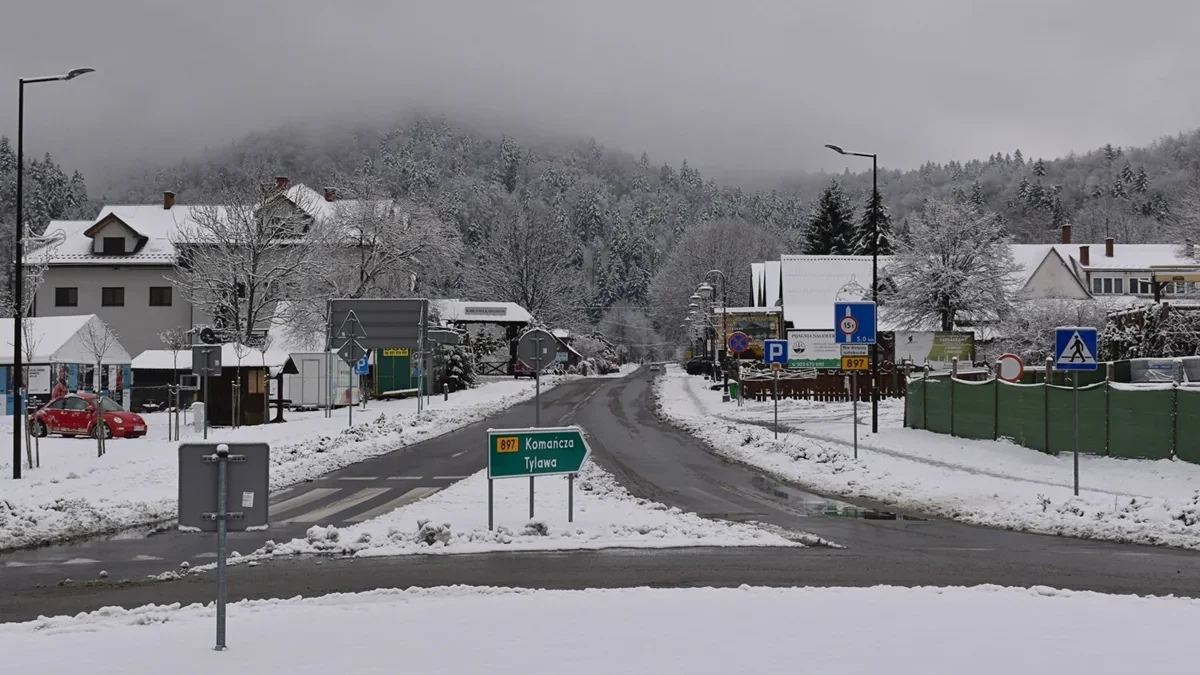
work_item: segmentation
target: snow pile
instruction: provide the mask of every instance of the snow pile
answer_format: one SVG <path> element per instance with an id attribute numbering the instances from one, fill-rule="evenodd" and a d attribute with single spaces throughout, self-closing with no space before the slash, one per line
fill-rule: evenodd
<path id="1" fill-rule="evenodd" d="M 919 512 L 966 522 L 1009 529 L 1126 542 L 1200 549 L 1200 466 L 1178 461 L 1131 460 L 1092 456 L 1080 456 L 1080 496 L 1072 496 L 1072 455 L 1053 456 L 1006 442 L 971 440 L 902 427 L 903 402 L 893 400 L 881 405 L 880 434 L 870 435 L 870 405 L 859 405 L 859 460 L 852 457 L 851 403 L 788 401 L 780 403 L 781 438 L 775 441 L 771 427 L 773 402 L 748 402 L 741 408 L 719 402 L 719 398 L 673 367 L 656 385 L 661 415 L 701 439 L 720 454 L 767 471 L 818 492 L 851 499 L 861 498 L 892 505 L 898 510 Z"/>
<path id="2" fill-rule="evenodd" d="M 401 654 L 405 672 L 506 675 L 569 672 L 575 675 L 608 675 L 612 673 L 968 673 L 984 675 L 1085 673 L 1103 675 L 1137 672 L 1170 675 L 1196 672 L 1192 634 L 1200 615 L 1200 602 L 1191 599 L 1118 596 L 1040 588 L 841 588 L 633 589 L 566 591 L 455 587 L 389 590 L 301 599 L 238 602 L 228 606 L 228 653 L 213 652 L 213 606 L 147 606 L 134 609 L 107 608 L 88 614 L 0 625 L 0 644 L 8 671 L 55 675 L 120 669 L 122 675 L 208 675 L 216 668 L 255 672 L 334 672 L 358 675 L 391 675 Z M 533 635 L 537 648 L 520 647 Z M 346 650 L 318 645 L 354 645 Z"/>
<path id="3" fill-rule="evenodd" d="M 594 549 L 614 547 L 658 548 L 692 546 L 792 546 L 798 543 L 754 525 L 712 520 L 630 495 L 610 474 L 589 462 L 575 481 L 574 522 L 568 522 L 568 481 L 562 476 L 538 478 L 535 482 L 535 519 L 528 518 L 528 481 L 524 479 L 494 480 L 494 531 L 488 531 L 486 470 L 477 473 L 429 497 L 372 520 L 342 529 L 318 526 L 309 529 L 305 538 L 268 546 L 255 555 L 280 555 L 324 553 L 382 556 L 410 554 L 473 553 L 508 550 Z"/>
<path id="4" fill-rule="evenodd" d="M 151 437 L 109 441 L 106 456 L 97 458 L 95 442 L 87 439 L 40 438 L 41 468 L 23 471 L 24 479 L 11 480 L 11 460 L 0 463 L 0 550 L 38 545 L 69 538 L 97 534 L 175 518 L 178 464 L 177 444 L 165 440 L 167 416 L 148 415 Z M 343 408 L 327 419 L 323 411 L 287 414 L 288 423 L 209 431 L 209 441 L 265 441 L 271 443 L 271 490 L 277 490 L 454 430 L 479 421 L 534 395 L 534 381 L 503 379 L 452 395 L 447 402 L 437 397 L 418 415 L 416 399 L 372 402 L 368 411 L 354 411 L 355 426 L 347 428 L 348 412 Z M 543 378 L 542 388 L 544 392 L 564 380 L 557 377 Z M 200 434 L 185 432 L 183 441 L 201 441 Z"/>

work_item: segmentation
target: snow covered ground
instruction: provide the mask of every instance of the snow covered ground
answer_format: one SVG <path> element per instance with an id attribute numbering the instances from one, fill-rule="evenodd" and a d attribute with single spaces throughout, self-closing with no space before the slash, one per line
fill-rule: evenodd
<path id="1" fill-rule="evenodd" d="M 392 675 L 397 672 L 494 675 L 540 673 L 594 674 L 821 673 L 919 675 L 950 673 L 985 675 L 1086 673 L 1090 675 L 1195 673 L 1194 626 L 1200 619 L 1200 602 L 1188 599 L 1118 596 L 1037 588 L 878 588 L 639 589 L 558 591 L 455 587 L 378 591 L 303 599 L 240 602 L 228 608 L 228 652 L 214 652 L 214 609 L 210 606 L 150 606 L 133 609 L 107 608 L 94 613 L 0 625 L 0 644 L 8 671 L 42 674 L 203 675 L 230 669 L 250 673 L 346 673 L 356 675 Z"/>
<path id="2" fill-rule="evenodd" d="M 780 401 L 780 423 L 794 430 L 775 441 L 771 429 L 773 402 L 746 402 L 742 408 L 720 401 L 720 393 L 706 390 L 702 381 L 672 366 L 657 383 L 660 413 L 725 455 L 822 492 L 850 498 L 861 497 L 908 509 L 983 525 L 1081 537 L 1200 549 L 1200 466 L 1178 460 L 1136 460 L 1080 455 L 1080 497 L 1072 495 L 1072 454 L 1053 456 L 1003 441 L 976 441 L 902 427 L 903 401 L 881 401 L 879 435 L 870 435 L 870 404 L 859 404 L 859 460 L 853 459 L 851 403 Z"/>
<path id="3" fill-rule="evenodd" d="M 24 471 L 22 480 L 12 481 L 11 454 L 0 453 L 0 549 L 37 545 L 60 539 L 102 533 L 175 517 L 178 461 L 175 443 L 166 440 L 166 414 L 148 415 L 149 435 L 141 439 L 110 439 L 105 457 L 97 458 L 94 439 L 40 438 L 41 468 Z M 266 441 L 272 443 L 271 487 L 273 491 L 454 430 L 486 418 L 514 404 L 534 397 L 534 381 L 503 378 L 451 396 L 447 402 L 436 396 L 419 416 L 416 399 L 371 402 L 367 411 L 354 410 L 354 426 L 348 429 L 346 409 L 336 410 L 328 420 L 323 411 L 286 413 L 287 424 L 209 430 L 209 441 Z M 543 392 L 568 378 L 563 377 L 543 378 Z M 201 441 L 200 433 L 184 431 L 184 440 Z M 5 420 L 2 427 L 11 430 L 11 422 Z"/>
<path id="4" fill-rule="evenodd" d="M 252 560 L 262 554 L 283 555 L 330 552 L 363 556 L 384 556 L 410 554 L 473 553 L 503 550 L 595 549 L 613 547 L 661 548 L 691 546 L 783 546 L 798 545 L 787 538 L 753 525 L 711 520 L 664 505 L 633 497 L 606 472 L 589 462 L 575 482 L 574 522 L 568 522 L 568 485 L 565 477 L 546 477 L 535 480 L 535 519 L 528 518 L 528 481 L 524 479 L 494 480 L 495 531 L 488 531 L 486 470 L 477 473 L 432 496 L 369 521 L 342 529 L 317 526 L 309 529 L 307 538 L 268 547 L 243 560 Z"/>

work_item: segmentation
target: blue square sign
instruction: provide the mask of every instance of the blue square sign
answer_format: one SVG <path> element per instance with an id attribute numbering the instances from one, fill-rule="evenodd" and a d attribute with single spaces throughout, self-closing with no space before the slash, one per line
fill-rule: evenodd
<path id="1" fill-rule="evenodd" d="M 840 302 L 835 304 L 835 344 L 875 344 L 877 340 L 877 323 L 876 304 L 872 302 Z"/>
<path id="2" fill-rule="evenodd" d="M 1093 371 L 1098 369 L 1097 350 L 1098 344 L 1096 328 L 1080 327 L 1056 327 L 1055 368 L 1062 371 Z"/>
<path id="3" fill-rule="evenodd" d="M 788 341 L 779 339 L 769 339 L 763 341 L 764 349 L 764 353 L 763 362 L 767 364 L 778 363 L 786 366 L 788 359 Z"/>

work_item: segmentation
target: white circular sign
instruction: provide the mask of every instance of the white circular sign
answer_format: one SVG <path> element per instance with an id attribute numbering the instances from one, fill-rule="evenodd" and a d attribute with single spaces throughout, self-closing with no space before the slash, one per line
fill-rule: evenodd
<path id="1" fill-rule="evenodd" d="M 1009 382 L 1016 382 L 1020 380 L 1024 371 L 1024 365 L 1020 357 L 1014 354 L 1003 354 L 998 360 L 999 378 Z"/>
<path id="2" fill-rule="evenodd" d="M 854 334 L 857 330 L 858 326 L 857 320 L 851 316 L 847 316 L 839 319 L 839 329 L 843 334 L 850 335 Z"/>

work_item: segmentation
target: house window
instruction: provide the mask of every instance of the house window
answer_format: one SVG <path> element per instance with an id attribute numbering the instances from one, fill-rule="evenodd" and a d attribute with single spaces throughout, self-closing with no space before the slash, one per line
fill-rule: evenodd
<path id="1" fill-rule="evenodd" d="M 104 237 L 102 240 L 102 253 L 106 255 L 124 255 L 126 251 L 125 245 L 127 240 L 123 237 Z"/>
<path id="2" fill-rule="evenodd" d="M 55 290 L 55 307 L 78 307 L 78 289 L 75 287 L 57 287 Z"/>
<path id="3" fill-rule="evenodd" d="M 172 306 L 172 286 L 164 286 L 162 287 L 150 287 L 149 292 L 149 306 Z"/>
<path id="4" fill-rule="evenodd" d="M 124 306 L 124 287 L 102 287 L 102 306 L 109 307 L 117 307 Z"/>
<path id="5" fill-rule="evenodd" d="M 1113 292 L 1116 294 L 1124 294 L 1124 278 L 1117 278 L 1113 280 Z"/>
<path id="6" fill-rule="evenodd" d="M 1105 294 L 1109 294 L 1113 293 L 1113 280 L 1110 278 L 1103 278 L 1103 291 Z"/>
<path id="7" fill-rule="evenodd" d="M 1102 280 L 1099 278 L 1093 278 L 1092 281 L 1094 294 L 1102 294 Z"/>

